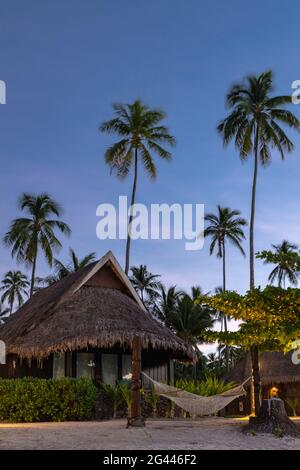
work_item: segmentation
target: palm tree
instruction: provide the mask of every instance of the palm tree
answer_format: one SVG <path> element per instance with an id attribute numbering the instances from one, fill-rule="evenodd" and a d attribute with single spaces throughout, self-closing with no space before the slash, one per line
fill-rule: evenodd
<path id="1" fill-rule="evenodd" d="M 208 295 L 210 293 L 204 293 L 201 287 L 199 286 L 192 286 L 191 289 L 191 297 L 194 301 L 198 299 L 203 297 L 204 296 Z"/>
<path id="2" fill-rule="evenodd" d="M 231 368 L 235 366 L 238 361 L 243 357 L 245 356 L 245 351 L 238 347 L 233 346 L 229 346 L 229 352 L 230 364 Z M 227 353 L 226 347 L 224 345 L 220 345 L 218 348 L 221 360 L 226 357 Z"/>
<path id="3" fill-rule="evenodd" d="M 54 259 L 53 262 L 55 268 L 55 272 L 45 277 L 36 277 L 34 291 L 38 291 L 55 283 L 64 277 L 72 273 L 77 271 L 82 268 L 95 261 L 96 256 L 95 252 L 90 253 L 81 259 L 80 260 L 78 256 L 71 247 L 69 250 L 70 259 L 69 263 L 65 264 L 57 259 Z"/>
<path id="4" fill-rule="evenodd" d="M 210 353 L 206 355 L 207 359 L 207 367 L 208 369 L 213 371 L 218 370 L 218 373 L 221 368 L 222 368 L 223 364 L 223 362 L 221 356 L 217 357 L 216 353 Z"/>
<path id="5" fill-rule="evenodd" d="M 133 164 L 134 167 L 134 175 L 131 202 L 126 250 L 126 258 L 125 271 L 128 275 L 130 262 L 130 245 L 131 239 L 130 235 L 131 225 L 133 218 L 133 206 L 135 201 L 138 173 L 138 164 L 139 159 L 150 178 L 156 178 L 157 170 L 153 158 L 153 153 L 155 153 L 161 158 L 165 160 L 170 161 L 172 157 L 170 152 L 165 149 L 162 145 L 166 144 L 171 146 L 175 146 L 175 138 L 169 134 L 169 129 L 160 123 L 165 117 L 165 113 L 158 109 L 151 109 L 139 100 L 135 100 L 132 104 L 112 104 L 115 114 L 114 118 L 103 123 L 99 128 L 101 132 L 117 134 L 120 139 L 105 151 L 105 160 L 112 170 L 116 169 L 118 176 L 122 179 L 127 177 Z"/>
<path id="6" fill-rule="evenodd" d="M 17 258 L 18 261 L 22 261 L 31 265 L 32 269 L 31 276 L 30 297 L 33 293 L 38 250 L 42 251 L 49 265 L 52 266 L 53 258 L 53 251 L 58 250 L 62 247 L 61 243 L 57 238 L 55 234 L 55 229 L 58 229 L 63 234 L 70 235 L 71 231 L 68 225 L 59 219 L 52 219 L 51 216 L 59 217 L 62 211 L 60 205 L 56 202 L 46 193 L 38 195 L 24 193 L 19 200 L 19 208 L 26 213 L 29 217 L 18 218 L 12 221 L 10 228 L 4 238 L 4 245 L 12 247 L 12 256 Z"/>
<path id="7" fill-rule="evenodd" d="M 293 144 L 286 134 L 281 125 L 287 126 L 296 130 L 300 131 L 300 123 L 293 113 L 283 107 L 291 102 L 291 96 L 272 96 L 273 80 L 273 71 L 267 71 L 257 76 L 248 76 L 245 82 L 232 86 L 227 94 L 226 103 L 231 110 L 229 115 L 221 121 L 217 129 L 222 135 L 225 146 L 233 140 L 242 160 L 246 160 L 250 154 L 254 154 L 254 164 L 251 203 L 250 234 L 249 238 L 250 246 L 250 290 L 254 289 L 255 285 L 254 276 L 254 226 L 255 218 L 257 178 L 259 162 L 264 166 L 271 161 L 271 148 L 275 148 L 284 160 L 285 153 L 293 150 Z M 258 348 L 254 345 L 251 350 L 254 383 L 255 411 L 257 414 L 260 406 L 260 391 L 259 358 Z"/>
<path id="8" fill-rule="evenodd" d="M 217 257 L 222 258 L 223 264 L 223 292 L 226 292 L 226 250 L 225 252 L 226 241 L 230 242 L 233 246 L 237 247 L 244 256 L 246 256 L 241 244 L 245 237 L 243 227 L 247 225 L 247 221 L 239 216 L 242 214 L 237 210 L 232 210 L 227 207 L 222 207 L 218 205 L 218 212 L 216 215 L 211 213 L 205 215 L 205 221 L 210 223 L 209 224 L 204 231 L 204 237 L 211 237 L 210 250 L 210 255 L 213 255 L 215 249 L 217 249 Z"/>
<path id="9" fill-rule="evenodd" d="M 6 321 L 6 320 L 10 314 L 10 309 L 8 308 L 4 308 L 4 310 L 0 301 L 0 324 L 1 324 Z"/>
<path id="10" fill-rule="evenodd" d="M 130 278 L 132 284 L 139 295 L 141 299 L 144 304 L 146 303 L 148 298 L 152 302 L 159 295 L 158 290 L 160 283 L 158 279 L 161 275 L 153 274 L 149 272 L 146 265 L 139 265 L 141 266 L 131 267 L 132 274 Z"/>
<path id="11" fill-rule="evenodd" d="M 57 281 L 71 273 L 75 272 L 91 263 L 95 261 L 96 257 L 96 253 L 94 252 L 88 254 L 80 259 L 73 249 L 71 247 L 69 250 L 70 261 L 67 265 L 57 259 L 54 259 L 54 263 L 56 274 Z"/>
<path id="12" fill-rule="evenodd" d="M 184 291 L 178 291 L 175 285 L 171 286 L 167 289 L 163 284 L 160 284 L 158 292 L 159 292 L 158 300 L 155 304 L 154 315 L 164 323 L 167 323 L 167 319 L 170 312 L 175 311 L 177 304 L 179 298 L 184 295 Z"/>
<path id="13" fill-rule="evenodd" d="M 197 348 L 197 344 L 203 341 L 203 337 L 205 330 L 213 326 L 213 321 L 211 309 L 193 300 L 188 294 L 184 294 L 178 298 L 174 309 L 169 311 L 167 314 L 165 324 L 177 333 L 176 334 L 187 342 L 194 346 L 195 350 Z"/>
<path id="14" fill-rule="evenodd" d="M 295 286 L 298 284 L 298 280 L 300 265 L 300 257 L 298 251 L 298 246 L 284 239 L 281 244 L 277 245 L 271 245 L 276 252 L 268 252 L 256 255 L 261 258 L 265 259 L 264 264 L 273 263 L 277 264 L 270 274 L 268 280 L 273 284 L 277 278 L 278 282 L 278 287 L 285 287 L 286 277 L 290 283 Z"/>
<path id="15" fill-rule="evenodd" d="M 231 110 L 230 114 L 218 125 L 218 130 L 222 135 L 225 146 L 233 139 L 242 160 L 246 160 L 250 154 L 254 154 L 254 168 L 252 188 L 250 228 L 250 289 L 254 289 L 254 225 L 256 201 L 256 190 L 259 160 L 264 167 L 271 161 L 271 148 L 275 148 L 284 160 L 286 152 L 292 152 L 294 145 L 279 124 L 283 124 L 293 129 L 300 130 L 300 122 L 293 113 L 281 107 L 291 103 L 291 96 L 271 96 L 273 85 L 273 71 L 267 71 L 258 76 L 248 76 L 244 83 L 233 85 L 227 94 L 226 103 Z"/>
<path id="16" fill-rule="evenodd" d="M 230 317 L 226 316 L 223 312 L 219 311 L 216 311 L 215 314 L 215 320 L 220 323 L 220 331 L 223 332 L 223 328 L 225 320 L 226 319 L 230 320 Z M 215 294 L 222 294 L 223 292 L 223 288 L 219 286 L 220 287 L 215 288 L 214 291 Z"/>
<path id="17" fill-rule="evenodd" d="M 16 300 L 17 300 L 19 308 L 24 302 L 24 297 L 28 296 L 28 292 L 27 290 L 30 284 L 28 280 L 27 276 L 20 271 L 8 271 L 4 276 L 1 285 L 0 290 L 4 292 L 1 297 L 1 302 L 7 301 L 9 306 L 9 314 L 12 315 L 14 305 Z M 1 314 L 4 315 L 4 313 Z"/>
<path id="18" fill-rule="evenodd" d="M 246 220 L 240 217 L 241 213 L 237 210 L 232 210 L 227 207 L 222 207 L 218 205 L 218 211 L 216 215 L 211 213 L 205 215 L 205 221 L 209 223 L 209 224 L 204 231 L 204 237 L 211 237 L 210 250 L 210 254 L 211 256 L 216 248 L 217 252 L 217 257 L 222 258 L 223 276 L 223 284 L 222 291 L 226 292 L 226 241 L 227 241 L 239 249 L 241 253 L 246 256 L 241 244 L 245 237 L 243 227 L 247 225 Z M 226 333 L 228 330 L 226 315 L 223 315 L 224 329 Z M 226 362 L 227 368 L 229 363 L 228 353 Z"/>

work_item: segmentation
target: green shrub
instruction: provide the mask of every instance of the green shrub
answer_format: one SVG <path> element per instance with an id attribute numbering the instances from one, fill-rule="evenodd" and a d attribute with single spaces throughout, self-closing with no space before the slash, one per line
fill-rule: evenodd
<path id="1" fill-rule="evenodd" d="M 226 383 L 215 375 L 206 375 L 201 381 L 183 380 L 177 380 L 175 383 L 175 387 L 185 390 L 191 393 L 203 396 L 210 396 L 220 394 L 234 387 L 236 385 L 232 382 Z"/>
<path id="2" fill-rule="evenodd" d="M 131 417 L 131 408 L 132 402 L 131 387 L 129 382 L 118 383 L 118 388 L 122 397 L 125 402 L 127 407 L 127 411 L 128 417 Z"/>
<path id="3" fill-rule="evenodd" d="M 152 412 L 152 417 L 155 418 L 157 417 L 157 407 L 160 397 L 160 395 L 159 395 L 153 390 L 149 392 L 144 392 L 146 391 L 142 390 L 142 395 L 146 403 L 147 403 L 151 406 Z"/>
<path id="4" fill-rule="evenodd" d="M 118 385 L 113 385 L 102 383 L 101 382 L 100 387 L 104 392 L 108 399 L 111 401 L 113 409 L 113 418 L 117 418 L 117 412 L 118 408 L 122 402 L 123 398 L 123 397 L 120 390 L 120 386 Z"/>
<path id="5" fill-rule="evenodd" d="M 48 379 L 22 378 L 20 379 L 0 379 L 0 419 L 5 421 L 16 422 L 53 421 L 80 420 L 88 419 L 92 417 L 96 394 L 96 389 L 91 380 L 83 378 L 79 379 L 63 378 L 55 380 Z"/>
<path id="6" fill-rule="evenodd" d="M 224 393 L 237 385 L 233 382 L 230 382 L 226 383 L 215 375 L 208 375 L 199 383 L 198 388 L 198 394 L 204 396 L 210 396 Z"/>

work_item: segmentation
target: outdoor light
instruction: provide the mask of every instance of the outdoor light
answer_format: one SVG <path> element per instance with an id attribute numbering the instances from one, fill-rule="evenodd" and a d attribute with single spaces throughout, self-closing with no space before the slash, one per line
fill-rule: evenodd
<path id="1" fill-rule="evenodd" d="M 273 386 L 270 391 L 270 394 L 272 398 L 277 397 L 278 393 L 278 388 L 275 386 Z"/>

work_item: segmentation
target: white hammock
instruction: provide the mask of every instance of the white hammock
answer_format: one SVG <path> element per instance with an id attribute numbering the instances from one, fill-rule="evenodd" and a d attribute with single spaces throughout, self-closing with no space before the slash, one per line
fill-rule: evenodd
<path id="1" fill-rule="evenodd" d="M 221 410 L 238 397 L 247 395 L 243 385 L 250 379 L 248 379 L 240 385 L 220 394 L 211 396 L 202 396 L 191 393 L 181 389 L 158 382 L 154 380 L 146 374 L 142 373 L 153 385 L 153 387 L 156 393 L 169 399 L 192 416 L 204 416 L 213 415 Z"/>

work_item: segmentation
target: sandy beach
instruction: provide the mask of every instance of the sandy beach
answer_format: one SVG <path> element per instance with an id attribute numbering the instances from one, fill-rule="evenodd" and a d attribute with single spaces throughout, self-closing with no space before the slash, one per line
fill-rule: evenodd
<path id="1" fill-rule="evenodd" d="M 70 450 L 74 449 L 115 450 L 129 450 L 142 449 L 147 450 L 206 449 L 215 450 L 220 449 L 266 450 L 270 449 L 283 450 L 300 450 L 300 439 L 287 437 L 279 438 L 272 435 L 262 434 L 253 436 L 242 432 L 243 427 L 247 424 L 246 420 L 226 418 L 204 418 L 197 420 L 148 420 L 145 428 L 126 429 L 126 420 L 116 420 L 96 422 L 30 423 L 18 424 L 0 424 L 0 449 L 63 449 Z M 300 419 L 295 421 L 300 424 Z"/>

